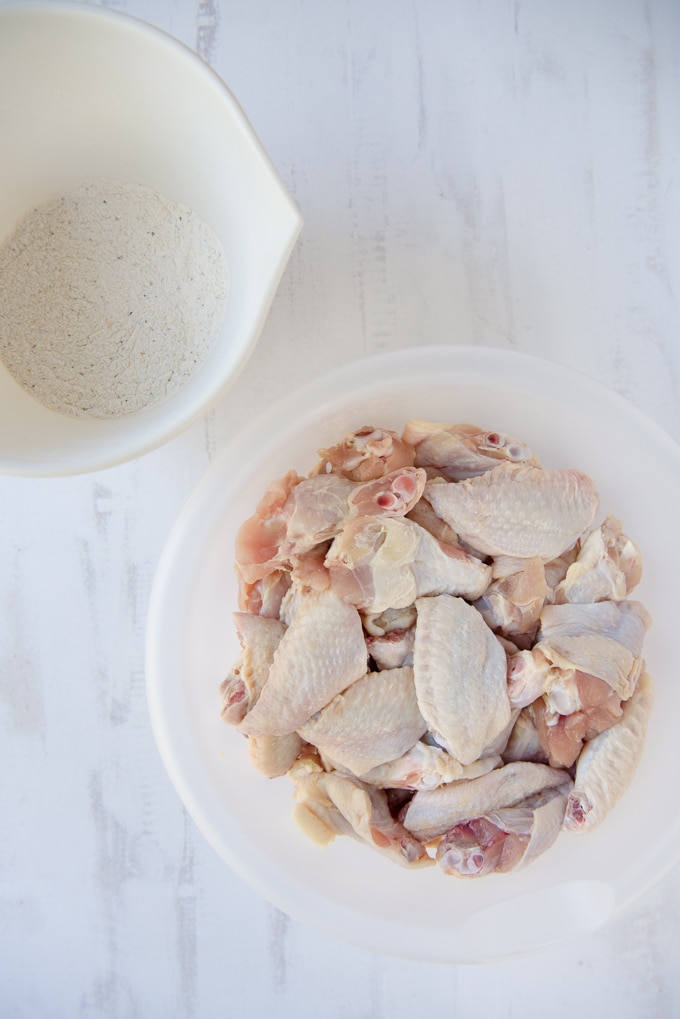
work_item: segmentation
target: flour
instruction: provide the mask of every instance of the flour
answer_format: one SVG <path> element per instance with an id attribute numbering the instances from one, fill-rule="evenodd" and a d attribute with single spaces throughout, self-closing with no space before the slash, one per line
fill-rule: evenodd
<path id="1" fill-rule="evenodd" d="M 229 290 L 229 272 L 223 248 L 215 234 L 192 210 L 144 187 L 94 179 L 68 189 L 26 215 L 0 249 L 0 358 L 17 381 L 47 407 L 72 416 L 110 418 L 142 411 L 174 395 L 204 363 L 216 342 L 224 318 Z"/>

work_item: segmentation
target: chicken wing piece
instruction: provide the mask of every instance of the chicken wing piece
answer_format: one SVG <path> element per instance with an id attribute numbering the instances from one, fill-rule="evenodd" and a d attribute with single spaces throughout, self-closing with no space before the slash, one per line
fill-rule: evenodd
<path id="1" fill-rule="evenodd" d="M 239 585 L 238 605 L 240 610 L 252 614 L 257 614 L 278 619 L 282 601 L 291 584 L 291 578 L 289 572 L 285 570 L 276 570 L 252 584 L 245 582 L 242 577 L 238 577 Z"/>
<path id="2" fill-rule="evenodd" d="M 339 765 L 358 775 L 398 757 L 411 747 L 425 732 L 427 727 L 419 711 L 411 667 L 369 673 L 338 695 L 299 729 L 300 735 Z"/>
<path id="3" fill-rule="evenodd" d="M 349 516 L 404 516 L 412 510 L 422 496 L 427 478 L 424 470 L 411 467 L 403 467 L 386 474 L 382 478 L 357 485 L 349 499 Z"/>
<path id="4" fill-rule="evenodd" d="M 604 680 L 625 700 L 630 696 L 639 676 L 642 662 L 642 651 L 645 634 L 651 623 L 651 617 L 642 604 L 636 601 L 605 601 L 592 604 L 574 604 L 546 605 L 541 615 L 539 637 L 536 647 L 555 665 L 565 669 L 575 669 Z"/>
<path id="5" fill-rule="evenodd" d="M 576 560 L 581 547 L 579 538 L 571 548 L 567 549 L 556 558 L 550 561 L 545 563 L 545 574 L 548 591 L 546 602 L 551 603 L 555 602 L 555 591 L 557 587 L 564 579 L 569 568 Z"/>
<path id="6" fill-rule="evenodd" d="M 368 653 L 379 670 L 385 670 L 399 668 L 413 665 L 413 653 L 415 637 L 415 625 L 407 629 L 399 630 L 393 630 L 381 636 L 366 634 L 366 642 Z"/>
<path id="7" fill-rule="evenodd" d="M 286 535 L 288 514 L 285 508 L 289 495 L 296 485 L 305 480 L 292 470 L 271 484 L 259 502 L 253 515 L 243 522 L 236 535 L 235 542 L 235 568 L 241 585 L 252 585 L 275 571 L 279 564 L 277 559 L 281 545 Z"/>
<path id="8" fill-rule="evenodd" d="M 399 468 L 414 466 L 415 450 L 394 431 L 367 425 L 345 436 L 341 442 L 329 448 L 317 451 L 321 459 L 313 473 L 317 474 L 338 473 L 354 481 L 368 481 L 377 479 Z"/>
<path id="9" fill-rule="evenodd" d="M 316 545 L 335 536 L 342 527 L 349 514 L 349 499 L 356 492 L 357 484 L 339 475 L 324 475 L 304 479 L 293 488 L 283 508 L 286 521 L 286 530 L 277 553 L 277 559 L 284 561 L 292 554 L 301 554 L 311 549 Z"/>
<path id="10" fill-rule="evenodd" d="M 416 466 L 437 468 L 453 481 L 461 480 L 480 475 L 496 466 L 500 462 L 525 463 L 540 467 L 538 459 L 528 446 L 512 436 L 485 430 L 471 424 L 445 424 L 413 419 L 407 422 L 403 434 L 404 441 L 415 447 Z"/>
<path id="11" fill-rule="evenodd" d="M 628 787 L 641 758 L 649 718 L 653 703 L 653 684 L 648 674 L 643 673 L 632 696 L 624 703 L 622 716 L 618 722 L 586 743 L 578 759 L 573 790 L 569 796 L 564 823 L 565 830 L 587 833 L 597 827 L 607 816 Z"/>
<path id="12" fill-rule="evenodd" d="M 474 600 L 486 590 L 490 576 L 490 566 L 457 544 L 453 545 L 432 539 L 428 532 L 420 528 L 418 553 L 413 564 L 413 570 L 418 596 L 433 595 L 446 593 Z"/>
<path id="13" fill-rule="evenodd" d="M 436 514 L 431 505 L 422 495 L 406 516 L 425 529 L 439 541 L 452 545 L 458 544 L 458 537 L 455 531 L 440 517 Z"/>
<path id="14" fill-rule="evenodd" d="M 393 471 L 376 480 L 357 483 L 335 474 L 313 476 L 301 482 L 293 488 L 284 508 L 288 516 L 286 534 L 279 553 L 285 557 L 307 551 L 319 543 L 332 538 L 339 533 L 348 519 L 369 516 L 401 516 L 409 512 L 422 495 L 426 481 L 425 471 L 411 467 L 404 467 Z"/>
<path id="15" fill-rule="evenodd" d="M 482 596 L 490 577 L 490 567 L 458 547 L 441 544 L 420 526 L 405 518 L 366 517 L 348 522 L 342 532 L 334 541 L 326 559 L 333 590 L 342 598 L 368 613 L 379 613 L 389 608 L 408 607 L 419 596 L 448 592 L 470 598 Z"/>
<path id="16" fill-rule="evenodd" d="M 415 602 L 418 614 L 414 652 L 414 678 L 420 710 L 435 738 L 462 764 L 469 764 L 477 759 L 508 725 L 511 715 L 507 686 L 505 652 L 477 610 L 461 598 L 444 595 L 421 598 Z"/>
<path id="17" fill-rule="evenodd" d="M 329 591 L 311 593 L 302 600 L 273 657 L 267 681 L 257 702 L 240 724 L 240 731 L 248 735 L 282 735 L 296 730 L 341 692 L 366 673 L 368 657 L 360 618 L 356 608 L 342 601 Z"/>
<path id="18" fill-rule="evenodd" d="M 521 761 L 505 765 L 477 778 L 454 782 L 436 789 L 417 791 L 405 809 L 401 818 L 405 827 L 423 840 L 434 840 L 459 824 L 474 818 L 486 815 L 501 808 L 513 806 L 535 794 L 550 789 L 572 784 L 568 773 L 542 764 Z"/>
<path id="19" fill-rule="evenodd" d="M 366 635 L 367 650 L 379 670 L 403 667 L 413 665 L 413 647 L 415 635 L 416 610 L 414 604 L 397 609 L 391 608 L 379 613 L 362 613 L 362 619 Z"/>
<path id="20" fill-rule="evenodd" d="M 269 736 L 250 736 L 247 740 L 249 758 L 256 769 L 267 778 L 275 778 L 285 775 L 295 762 L 303 746 L 303 740 L 296 732 L 283 735 Z"/>
<path id="21" fill-rule="evenodd" d="M 523 708 L 529 705 L 542 695 L 546 688 L 550 671 L 553 667 L 550 662 L 541 652 L 538 648 L 520 650 L 513 654 L 508 654 L 507 665 L 508 697 L 513 708 Z"/>
<path id="22" fill-rule="evenodd" d="M 642 573 L 642 558 L 639 548 L 624 532 L 621 522 L 609 515 L 602 525 L 591 533 L 584 541 L 575 562 L 569 566 L 565 578 L 556 586 L 554 602 L 588 603 L 606 600 L 624 600 L 640 581 Z"/>
<path id="23" fill-rule="evenodd" d="M 571 782 L 564 786 L 545 790 L 511 807 L 506 807 L 457 825 L 444 835 L 437 847 L 436 860 L 445 874 L 467 877 L 477 877 L 492 873 L 507 873 L 527 865 L 553 845 L 560 832 Z"/>
<path id="24" fill-rule="evenodd" d="M 540 742 L 536 725 L 533 705 L 528 705 L 521 710 L 517 716 L 508 741 L 502 753 L 503 762 L 507 764 L 513 762 L 524 761 L 547 764 L 547 757 Z"/>
<path id="25" fill-rule="evenodd" d="M 326 846 L 333 841 L 337 835 L 357 837 L 348 821 L 343 816 L 323 789 L 319 781 L 320 777 L 326 770 L 321 764 L 317 755 L 302 752 L 289 770 L 288 774 L 293 786 L 295 801 L 293 812 L 293 818 L 307 837 L 318 846 Z"/>
<path id="26" fill-rule="evenodd" d="M 562 673 L 570 687 L 566 704 L 559 703 L 564 699 L 556 681 L 555 686 L 548 686 L 547 692 L 533 704 L 534 718 L 540 742 L 552 767 L 570 768 L 579 756 L 585 742 L 616 723 L 622 714 L 621 698 L 604 680 L 576 671 L 551 670 L 551 673 Z M 555 703 L 563 710 L 555 710 Z"/>
<path id="27" fill-rule="evenodd" d="M 306 760 L 295 764 L 289 773 L 294 786 L 297 804 L 294 816 L 304 831 L 315 840 L 332 840 L 334 834 L 351 835 L 403 866 L 428 866 L 434 864 L 422 844 L 396 820 L 391 816 L 385 791 L 368 787 L 356 778 L 333 771 L 326 772 L 318 765 L 315 770 Z M 319 831 L 319 821 L 323 827 Z"/>
<path id="28" fill-rule="evenodd" d="M 456 532 L 461 540 L 480 552 L 493 556 L 504 555 L 522 558 L 539 557 L 545 561 L 554 559 L 572 545 L 585 529 L 593 524 L 598 505 L 598 497 L 592 479 L 576 470 L 547 471 L 533 466 L 502 463 L 483 475 L 456 483 L 436 480 L 427 482 L 424 494 L 434 509 Z"/>
<path id="29" fill-rule="evenodd" d="M 267 680 L 275 652 L 286 630 L 285 624 L 276 619 L 240 612 L 233 616 L 242 650 L 232 670 L 221 685 L 222 703 L 221 718 L 231 724 L 238 725 L 255 704 Z"/>
<path id="30" fill-rule="evenodd" d="M 422 494 L 426 480 L 425 470 L 404 466 L 371 482 L 357 483 L 337 474 L 324 474 L 302 479 L 293 471 L 271 485 L 252 516 L 241 526 L 236 537 L 236 570 L 242 585 L 252 584 L 290 562 L 291 557 L 309 552 L 318 544 L 330 539 L 340 532 L 346 520 L 362 516 L 393 516 L 404 515 L 411 510 Z"/>
<path id="31" fill-rule="evenodd" d="M 280 608 L 279 617 L 288 628 L 302 605 L 307 599 L 309 592 L 307 587 L 293 582 L 282 599 Z"/>
<path id="32" fill-rule="evenodd" d="M 310 590 L 322 591 L 330 588 L 330 577 L 325 564 L 325 559 L 332 541 L 323 541 L 306 551 L 290 555 L 290 580 L 293 588 L 303 595 Z M 280 617 L 283 618 L 282 612 L 288 611 L 284 607 L 286 592 L 279 608 Z"/>
<path id="33" fill-rule="evenodd" d="M 488 625 L 494 630 L 506 636 L 535 636 L 536 628 L 548 593 L 543 560 L 538 557 L 520 559 L 507 556 L 497 556 L 492 563 L 492 581 L 480 599 L 475 602 L 475 606 L 482 614 Z"/>
<path id="34" fill-rule="evenodd" d="M 415 624 L 417 616 L 415 605 L 411 604 L 407 606 L 396 608 L 391 607 L 378 613 L 368 612 L 362 612 L 363 624 L 367 634 L 374 636 L 384 636 L 393 631 L 401 631 L 409 629 Z"/>
<path id="35" fill-rule="evenodd" d="M 419 740 L 399 758 L 374 768 L 358 777 L 367 784 L 387 789 L 433 789 L 450 782 L 461 779 L 471 779 L 487 773 L 502 764 L 500 756 L 492 756 L 481 758 L 467 765 L 463 765 L 442 748 Z"/>

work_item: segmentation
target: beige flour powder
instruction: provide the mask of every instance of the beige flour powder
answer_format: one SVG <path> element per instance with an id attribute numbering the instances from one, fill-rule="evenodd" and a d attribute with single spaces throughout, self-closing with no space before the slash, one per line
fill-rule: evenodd
<path id="1" fill-rule="evenodd" d="M 94 179 L 73 187 L 28 213 L 0 248 L 0 357 L 17 381 L 46 406 L 66 414 L 107 419 L 144 410 L 176 393 L 205 361 L 215 343 L 224 318 L 229 289 L 229 274 L 225 253 L 216 235 L 192 210 L 144 187 Z"/>

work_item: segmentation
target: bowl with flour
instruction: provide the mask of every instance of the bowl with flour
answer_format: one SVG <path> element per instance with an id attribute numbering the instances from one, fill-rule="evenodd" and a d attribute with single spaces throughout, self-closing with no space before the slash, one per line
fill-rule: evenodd
<path id="1" fill-rule="evenodd" d="M 301 226 L 301 217 L 246 117 L 224 82 L 192 51 L 166 34 L 122 13 L 75 3 L 0 5 L 0 125 L 5 143 L 0 170 L 0 472 L 29 476 L 54 476 L 81 473 L 119 464 L 154 449 L 202 416 L 233 384 L 256 343 Z"/>

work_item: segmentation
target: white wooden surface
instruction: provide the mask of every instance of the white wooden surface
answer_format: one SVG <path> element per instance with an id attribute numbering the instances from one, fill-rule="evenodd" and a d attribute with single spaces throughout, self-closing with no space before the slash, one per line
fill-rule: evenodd
<path id="1" fill-rule="evenodd" d="M 487 344 L 533 352 L 581 369 L 619 390 L 680 440 L 680 254 L 680 4 L 672 0 L 174 0 L 123 0 L 110 4 L 158 25 L 198 50 L 235 91 L 306 220 L 256 353 L 233 391 L 208 417 L 162 449 L 131 464 L 80 478 L 40 481 L 0 478 L 0 1015 L 4 1017 L 307 1017 L 389 1019 L 415 1015 L 515 1017 L 617 1014 L 618 1019 L 680 1015 L 680 868 L 607 927 L 585 940 L 529 958 L 482 967 L 425 965 L 380 957 L 319 936 L 272 908 L 225 868 L 188 819 L 157 758 L 145 702 L 144 641 L 147 602 L 156 565 L 174 518 L 216 452 L 241 423 L 289 387 L 369 352 L 430 342 Z"/>

